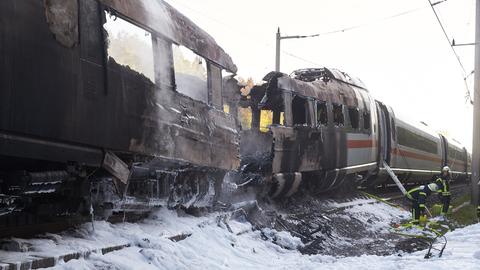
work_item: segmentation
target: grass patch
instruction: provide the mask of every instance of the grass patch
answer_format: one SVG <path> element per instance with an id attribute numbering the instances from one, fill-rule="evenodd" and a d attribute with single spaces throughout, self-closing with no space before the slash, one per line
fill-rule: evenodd
<path id="1" fill-rule="evenodd" d="M 477 222 L 476 209 L 473 205 L 469 204 L 460 209 L 456 212 L 451 214 L 450 219 L 456 221 L 459 225 L 464 226 L 473 224 Z M 452 200 L 451 204 L 453 208 L 455 208 L 461 205 L 466 202 L 469 202 L 471 198 L 471 194 L 466 194 L 454 200 Z"/>

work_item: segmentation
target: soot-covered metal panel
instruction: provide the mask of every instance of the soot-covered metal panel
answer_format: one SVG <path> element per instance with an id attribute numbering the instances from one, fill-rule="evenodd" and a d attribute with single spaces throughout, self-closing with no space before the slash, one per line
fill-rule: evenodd
<path id="1" fill-rule="evenodd" d="M 6 0 L 0 2 L 0 78 L 0 129 L 9 134 L 19 134 L 37 140 L 28 140 L 38 144 L 61 142 L 66 145 L 81 145 L 89 149 L 106 149 L 122 154 L 148 155 L 186 164 L 229 170 L 238 168 L 239 162 L 238 136 L 234 118 L 208 105 L 175 92 L 164 83 L 157 86 L 143 75 L 114 61 L 106 62 L 102 26 L 103 13 L 95 0 L 78 1 L 80 43 L 76 46 L 68 47 L 57 38 L 47 20 L 45 2 L 30 0 L 20 1 Z M 61 157 L 62 147 L 58 147 L 46 155 L 41 155 L 42 160 L 67 161 Z M 35 158 L 39 156 L 29 152 L 39 148 L 23 143 L 23 158 Z M 83 161 L 80 157 L 76 160 L 73 148 L 69 146 L 68 161 Z M 161 63 L 172 69 L 170 60 Z M 97 163 L 98 159 L 96 155 L 92 160 Z"/>
<path id="2" fill-rule="evenodd" d="M 294 94 L 298 94 L 307 97 L 311 97 L 323 101 L 329 101 L 336 104 L 343 104 L 347 106 L 356 107 L 363 109 L 363 104 L 357 98 L 354 89 L 350 85 L 333 80 L 326 82 L 320 80 L 312 82 L 306 82 L 294 79 L 286 75 L 278 78 L 277 88 L 293 92 Z"/>

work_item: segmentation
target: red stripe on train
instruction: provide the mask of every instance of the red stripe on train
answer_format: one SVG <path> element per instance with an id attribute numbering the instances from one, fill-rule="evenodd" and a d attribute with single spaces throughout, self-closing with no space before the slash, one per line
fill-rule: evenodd
<path id="1" fill-rule="evenodd" d="M 347 143 L 347 147 L 350 148 L 371 148 L 375 146 L 375 141 L 371 140 L 348 140 Z"/>
<path id="2" fill-rule="evenodd" d="M 396 148 L 392 150 L 392 154 L 411 158 L 429 161 L 438 162 L 442 163 L 442 159 L 439 158 L 432 155 L 432 156 L 427 155 L 423 154 L 420 154 Z M 371 148 L 376 146 L 375 141 L 371 140 L 348 140 L 347 143 L 347 147 L 350 148 Z M 455 162 L 460 165 L 464 165 L 459 161 Z"/>
<path id="3" fill-rule="evenodd" d="M 422 160 L 423 160 L 442 163 L 442 159 L 439 158 L 432 155 L 432 156 L 427 155 L 423 154 L 420 154 L 396 148 L 397 149 L 392 149 L 392 154 L 401 156 L 406 157 Z"/>

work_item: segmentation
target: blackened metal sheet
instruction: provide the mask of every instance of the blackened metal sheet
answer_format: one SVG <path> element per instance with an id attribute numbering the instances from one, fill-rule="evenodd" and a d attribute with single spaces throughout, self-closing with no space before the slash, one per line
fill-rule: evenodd
<path id="1" fill-rule="evenodd" d="M 277 88 L 293 92 L 306 97 L 310 97 L 324 101 L 329 101 L 336 104 L 343 104 L 352 107 L 356 107 L 360 109 L 364 109 L 364 104 L 358 100 L 357 95 L 353 87 L 348 84 L 335 80 L 331 80 L 327 82 L 320 80 L 312 82 L 306 82 L 294 79 L 286 75 L 285 76 L 278 78 L 278 83 Z"/>
<path id="2" fill-rule="evenodd" d="M 162 35 L 175 42 L 189 48 L 198 54 L 212 61 L 225 68 L 231 72 L 236 73 L 237 69 L 231 58 L 216 42 L 211 36 L 174 8 L 168 4 L 161 0 L 141 0 L 137 1 L 125 0 L 100 0 L 101 3 L 128 17 L 161 35 Z"/>
<path id="3" fill-rule="evenodd" d="M 37 0 L 1 0 L 0 5 L 0 118 L 0 130 L 9 136 L 0 136 L 0 154 L 4 155 L 54 161 L 73 161 L 96 166 L 101 162 L 101 149 L 107 149 L 118 154 L 130 154 L 134 152 L 140 156 L 149 155 L 177 162 L 181 160 L 194 165 L 228 170 L 237 168 L 239 163 L 238 135 L 234 117 L 166 88 L 158 88 L 146 77 L 114 61 L 104 62 L 104 43 L 102 35 L 101 18 L 97 0 L 79 0 L 79 26 L 81 41 L 79 45 L 68 48 L 60 44 L 54 37 L 46 19 L 44 2 Z M 21 135 L 19 139 L 12 139 L 10 134 Z"/>

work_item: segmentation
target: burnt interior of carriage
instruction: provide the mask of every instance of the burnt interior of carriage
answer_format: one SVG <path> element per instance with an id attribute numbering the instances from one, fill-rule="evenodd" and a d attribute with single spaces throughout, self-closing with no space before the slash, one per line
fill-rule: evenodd
<path id="1" fill-rule="evenodd" d="M 53 220 L 58 213 L 76 213 L 80 207 L 84 213 L 88 213 L 89 206 L 85 204 L 90 192 L 100 198 L 119 190 L 110 185 L 100 186 L 104 179 L 113 177 L 101 168 L 104 154 L 108 150 L 116 154 L 133 169 L 128 194 L 141 198 L 168 196 L 174 183 L 189 188 L 182 190 L 175 190 L 176 194 L 197 193 L 209 187 L 210 176 L 220 180 L 226 171 L 238 168 L 238 140 L 235 130 L 235 119 L 223 112 L 223 86 L 222 69 L 236 72 L 236 68 L 229 58 L 208 35 L 167 4 L 163 4 L 169 16 L 187 30 L 174 29 L 174 36 L 167 36 L 142 18 L 144 3 L 139 1 L 134 9 L 127 9 L 128 3 L 113 0 L 21 1 L 0 1 L 2 41 L 0 51 L 4 60 L 1 65 L 0 120 L 0 190 L 0 226 L 6 227 L 35 222 Z M 105 27 L 109 21 L 121 22 L 141 30 L 142 35 L 150 39 L 150 52 L 136 46 L 130 53 L 143 53 L 150 58 L 150 71 L 125 63 L 109 54 L 109 46 L 114 42 Z M 192 96 L 197 92 L 182 93 L 180 78 L 189 82 L 187 86 L 199 84 L 195 76 L 185 76 L 176 70 L 173 50 L 182 44 L 205 68 L 204 80 L 205 88 L 201 96 Z M 56 10 L 65 10 L 65 13 L 55 14 Z M 207 185 L 199 186 L 202 181 Z"/>

